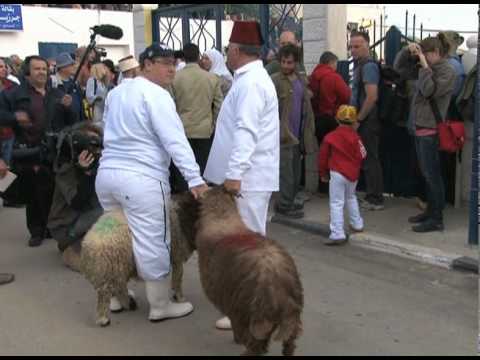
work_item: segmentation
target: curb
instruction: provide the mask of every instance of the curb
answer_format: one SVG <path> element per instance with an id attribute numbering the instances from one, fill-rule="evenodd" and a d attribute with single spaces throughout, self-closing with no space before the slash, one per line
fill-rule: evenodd
<path id="1" fill-rule="evenodd" d="M 478 260 L 453 253 L 446 253 L 438 249 L 430 248 L 404 243 L 375 234 L 367 233 L 355 234 L 350 235 L 349 240 L 350 244 L 356 246 L 372 250 L 390 254 L 451 270 L 457 270 L 478 273 L 479 269 Z M 330 231 L 329 226 L 313 222 L 301 220 L 295 220 L 275 215 L 271 218 L 271 222 L 287 226 L 325 237 L 329 237 Z"/>

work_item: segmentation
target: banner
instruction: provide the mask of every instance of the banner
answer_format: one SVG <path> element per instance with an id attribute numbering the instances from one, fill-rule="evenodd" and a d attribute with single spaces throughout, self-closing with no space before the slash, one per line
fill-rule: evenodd
<path id="1" fill-rule="evenodd" d="M 8 31 L 23 30 L 22 11 L 22 6 L 19 4 L 0 4 L 0 31 Z"/>

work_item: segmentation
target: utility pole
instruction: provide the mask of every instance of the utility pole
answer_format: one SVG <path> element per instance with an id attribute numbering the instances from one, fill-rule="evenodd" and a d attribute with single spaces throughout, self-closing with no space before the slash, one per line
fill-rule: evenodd
<path id="1" fill-rule="evenodd" d="M 480 36 L 477 43 L 477 66 L 476 92 L 475 103 L 475 112 L 473 132 L 472 168 L 471 188 L 470 211 L 469 242 L 470 245 L 478 245 L 479 241 L 479 181 L 480 172 L 479 169 L 479 164 L 480 126 L 480 47 Z M 478 14 L 479 22 L 479 27 L 478 31 L 480 35 L 480 5 L 479 8 Z"/>

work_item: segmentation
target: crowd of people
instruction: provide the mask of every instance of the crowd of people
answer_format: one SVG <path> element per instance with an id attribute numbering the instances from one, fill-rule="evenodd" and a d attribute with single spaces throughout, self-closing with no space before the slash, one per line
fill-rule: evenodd
<path id="1" fill-rule="evenodd" d="M 304 217 L 303 203 L 298 201 L 302 178 L 302 163 L 306 155 L 318 152 L 319 191 L 328 189 L 330 196 L 331 234 L 326 245 L 339 245 L 349 240 L 344 228 L 344 206 L 349 210 L 351 232 L 362 232 L 365 226 L 359 208 L 375 211 L 384 209 L 382 170 L 379 153 L 381 121 L 379 115 L 379 88 L 382 75 L 381 68 L 370 56 L 368 33 L 352 33 L 351 48 L 356 66 L 351 89 L 336 71 L 338 56 L 328 51 L 322 54 L 318 65 L 308 78 L 305 73 L 299 43 L 294 33 L 287 31 L 279 37 L 281 46 L 275 59 L 267 65 L 261 59 L 263 40 L 258 22 L 235 21 L 226 57 L 215 48 L 201 54 L 197 45 L 187 43 L 182 50 L 175 52 L 162 44 L 153 44 L 143 51 L 138 60 L 131 56 L 121 59 L 116 67 L 110 60 L 100 61 L 93 51 L 74 79 L 86 49 L 79 49 L 75 54 L 61 53 L 53 62 L 36 55 L 21 61 L 14 56 L 0 61 L 0 179 L 11 169 L 19 178 L 3 196 L 7 202 L 25 204 L 30 247 L 40 246 L 46 237 L 54 237 L 65 263 L 81 253 L 81 240 L 103 211 L 122 208 L 132 232 L 134 253 L 139 276 L 145 280 L 151 320 L 183 316 L 194 310 L 190 303 L 176 304 L 168 300 L 168 275 L 170 271 L 170 238 L 167 216 L 170 193 L 189 191 L 198 199 L 211 186 L 223 185 L 226 190 L 236 196 L 237 206 L 244 222 L 252 230 L 265 235 L 269 203 L 274 192 L 280 192 L 274 208 L 279 215 L 295 218 Z M 395 67 L 413 80 L 409 126 L 415 141 L 419 164 L 426 186 L 427 211 L 409 219 L 417 233 L 443 230 L 444 193 L 435 117 L 430 109 L 430 100 L 435 98 L 441 115 L 445 117 L 462 76 L 450 63 L 449 42 L 441 35 L 407 46 L 399 55 Z M 361 172 L 365 177 L 366 197 L 357 202 L 356 189 Z M 217 321 L 217 328 L 230 329 L 228 317 Z M 5 273 L 0 282 L 11 282 L 14 278 Z"/>

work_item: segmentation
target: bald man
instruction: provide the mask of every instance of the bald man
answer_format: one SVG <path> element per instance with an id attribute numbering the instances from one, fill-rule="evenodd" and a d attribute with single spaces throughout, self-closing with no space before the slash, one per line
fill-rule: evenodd
<path id="1" fill-rule="evenodd" d="M 285 31 L 281 33 L 279 40 L 279 44 L 280 48 L 290 44 L 300 47 L 300 43 L 297 38 L 294 32 L 290 31 Z M 270 76 L 280 71 L 281 69 L 279 60 L 276 58 L 268 64 L 265 68 Z M 303 56 L 301 56 L 301 60 L 297 66 L 297 71 L 302 74 L 305 74 L 305 69 L 303 65 Z"/>

